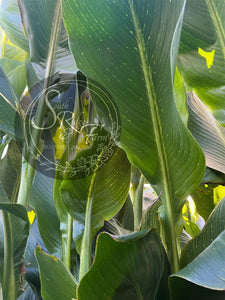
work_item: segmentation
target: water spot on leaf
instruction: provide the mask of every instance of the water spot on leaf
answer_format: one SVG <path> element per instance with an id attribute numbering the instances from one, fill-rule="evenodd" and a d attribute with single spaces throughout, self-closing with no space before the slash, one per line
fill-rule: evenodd
<path id="1" fill-rule="evenodd" d="M 198 51 L 198 53 L 203 57 L 206 59 L 207 68 L 210 69 L 213 64 L 214 57 L 215 51 L 215 49 L 210 52 L 207 52 L 202 49 L 199 46 Z"/>

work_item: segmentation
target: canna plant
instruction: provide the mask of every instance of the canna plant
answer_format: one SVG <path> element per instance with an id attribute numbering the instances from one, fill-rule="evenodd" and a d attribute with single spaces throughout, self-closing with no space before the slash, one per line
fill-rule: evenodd
<path id="1" fill-rule="evenodd" d="M 224 103 L 225 25 L 224 21 L 225 5 L 222 0 L 135 0 L 112 1 L 44 0 L 2 0 L 0 4 L 1 47 L 0 70 L 0 210 L 0 289 L 4 300 L 41 299 L 49 300 L 126 299 L 224 299 L 225 254 L 224 189 Z M 150 183 L 149 196 L 144 198 L 146 188 Z"/>

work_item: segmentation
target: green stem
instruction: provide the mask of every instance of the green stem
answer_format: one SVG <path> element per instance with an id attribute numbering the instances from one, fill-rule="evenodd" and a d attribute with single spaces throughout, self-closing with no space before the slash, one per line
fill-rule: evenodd
<path id="1" fill-rule="evenodd" d="M 67 239 L 65 247 L 65 264 L 70 271 L 71 268 L 71 252 L 72 236 L 72 232 L 73 220 L 70 214 L 68 214 L 67 231 Z"/>
<path id="2" fill-rule="evenodd" d="M 2 211 L 3 218 L 4 232 L 4 253 L 3 274 L 3 287 L 2 285 L 3 293 L 3 299 L 6 300 L 15 300 L 16 298 L 16 287 L 14 270 L 13 257 L 13 241 L 11 223 L 10 215 L 6 212 Z"/>
<path id="3" fill-rule="evenodd" d="M 18 203 L 23 205 L 28 208 L 29 202 L 29 197 L 35 174 L 35 165 L 36 161 L 35 157 L 40 154 L 38 148 L 39 148 L 42 130 L 43 122 L 45 114 L 46 108 L 48 104 L 46 100 L 47 95 L 47 91 L 50 84 L 50 79 L 54 65 L 54 59 L 56 46 L 61 18 L 61 1 L 58 1 L 56 9 L 56 18 L 51 37 L 50 46 L 49 50 L 47 63 L 46 68 L 44 85 L 43 90 L 44 91 L 39 100 L 35 120 L 35 125 L 32 129 L 32 137 L 29 151 L 27 155 L 27 160 L 23 164 L 21 178 L 20 187 L 17 202 Z"/>
<path id="4" fill-rule="evenodd" d="M 85 220 L 85 226 L 84 233 L 82 241 L 81 253 L 80 260 L 80 281 L 84 275 L 88 272 L 91 266 L 91 255 L 92 247 L 91 226 L 92 208 L 95 189 L 96 180 L 96 174 L 95 172 L 92 178 L 92 179 L 87 202 Z"/>
<path id="5" fill-rule="evenodd" d="M 134 219 L 134 229 L 136 230 L 140 223 L 142 218 L 143 206 L 143 195 L 144 181 L 144 177 L 145 176 L 141 175 L 139 183 L 135 192 L 134 198 L 133 201 Z"/>

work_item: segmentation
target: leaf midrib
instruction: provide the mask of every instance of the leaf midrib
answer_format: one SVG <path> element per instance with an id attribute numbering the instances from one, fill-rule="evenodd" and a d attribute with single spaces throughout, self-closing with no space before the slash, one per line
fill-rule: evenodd
<path id="1" fill-rule="evenodd" d="M 175 216 L 176 210 L 173 206 L 173 196 L 170 183 L 171 182 L 168 161 L 167 157 L 164 143 L 160 116 L 159 113 L 152 75 L 151 67 L 148 63 L 148 59 L 146 53 L 144 40 L 138 20 L 136 16 L 135 11 L 133 5 L 133 0 L 128 0 L 129 5 L 131 10 L 132 17 L 136 35 L 136 39 L 139 51 L 147 92 L 151 114 L 153 124 L 153 128 L 159 160 L 161 168 L 162 174 L 162 181 L 165 195 L 163 203 L 166 214 L 166 221 L 164 225 L 164 229 L 168 229 L 170 238 L 170 250 L 168 248 L 170 258 L 173 272 L 177 272 L 179 269 L 179 262 L 177 246 L 175 228 Z"/>
<path id="2" fill-rule="evenodd" d="M 172 199 L 172 193 L 170 185 L 170 180 L 168 162 L 164 144 L 160 117 L 159 115 L 154 84 L 152 78 L 151 66 L 147 64 L 148 60 L 146 56 L 145 45 L 144 39 L 140 29 L 138 21 L 136 17 L 133 5 L 133 1 L 129 1 L 131 11 L 133 19 L 135 29 L 136 33 L 136 38 L 138 46 L 145 81 L 147 92 L 151 113 L 156 143 L 160 163 L 162 170 L 162 174 L 166 198 L 168 202 L 169 206 L 172 206 L 170 199 Z"/>
<path id="3" fill-rule="evenodd" d="M 219 15 L 218 14 L 217 9 L 214 4 L 211 0 L 206 0 L 206 3 L 207 5 L 212 19 L 215 27 L 218 34 L 219 41 L 221 45 L 224 56 L 225 58 L 225 34 L 222 23 L 221 24 L 221 19 Z"/>

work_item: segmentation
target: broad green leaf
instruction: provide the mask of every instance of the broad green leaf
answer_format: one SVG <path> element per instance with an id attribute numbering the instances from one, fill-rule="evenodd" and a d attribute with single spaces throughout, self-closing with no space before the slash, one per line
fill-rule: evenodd
<path id="1" fill-rule="evenodd" d="M 0 90 L 0 130 L 8 134 L 14 138 L 15 139 L 21 140 L 23 136 L 22 131 L 22 119 L 18 111 L 19 101 L 19 100 L 11 84 L 4 73 L 0 67 L 0 79 L 1 83 Z"/>
<path id="2" fill-rule="evenodd" d="M 182 269 L 178 272 L 170 277 L 170 280 L 175 280 L 177 277 L 185 279 L 191 282 L 204 287 L 217 290 L 224 290 L 225 288 L 224 275 L 225 277 L 225 254 L 224 250 L 225 244 L 225 231 L 222 231 L 210 245 L 206 248 L 190 263 L 186 267 Z"/>
<path id="3" fill-rule="evenodd" d="M 200 100 L 194 93 L 189 93 L 188 98 L 189 116 L 188 127 L 191 132 L 198 142 L 202 149 L 205 155 L 206 159 L 206 165 L 212 169 L 225 173 L 225 164 L 224 160 L 225 152 L 225 128 L 221 126 L 204 104 Z"/>
<path id="4" fill-rule="evenodd" d="M 60 258 L 62 257 L 62 244 L 60 230 L 60 225 L 58 217 L 55 209 L 53 197 L 53 191 L 54 179 L 50 177 L 46 176 L 39 172 L 36 172 L 36 174 L 30 196 L 30 205 L 35 211 L 37 215 L 39 230 L 44 243 L 50 253 Z"/>
<path id="5" fill-rule="evenodd" d="M 79 300 L 94 299 L 98 300 L 113 299 L 117 300 L 140 299 L 169 299 L 167 281 L 163 279 L 169 275 L 169 266 L 165 251 L 156 232 L 153 230 L 146 234 L 146 231 L 138 232 L 125 236 L 118 237 L 103 233 L 98 236 L 96 254 L 93 265 L 89 272 L 84 276 L 79 285 L 77 293 Z"/>
<path id="6" fill-rule="evenodd" d="M 0 5 L 0 25 L 4 30 L 12 41 L 14 43 L 18 46 L 26 51 L 29 49 L 28 42 L 23 30 L 23 26 L 21 18 L 19 5 L 17 0 L 1 0 Z"/>
<path id="7" fill-rule="evenodd" d="M 45 70 L 49 53 L 49 49 L 53 46 L 52 41 L 52 31 L 57 11 L 57 5 L 60 1 L 50 0 L 47 2 L 43 0 L 39 1 L 31 0 L 20 0 L 20 6 L 22 13 L 22 18 L 27 34 L 29 42 L 30 50 L 30 57 L 34 67 L 39 79 L 43 79 L 45 74 Z M 69 49 L 68 42 L 67 34 L 64 27 L 63 22 L 61 21 L 56 48 L 56 51 L 54 61 L 54 69 L 53 73 L 60 71 L 62 73 L 76 73 L 76 66 L 72 55 Z"/>
<path id="8" fill-rule="evenodd" d="M 124 152 L 118 147 L 112 157 L 108 160 L 104 166 L 89 176 L 83 178 L 71 180 L 64 180 L 61 186 L 62 197 L 64 202 L 70 213 L 77 222 L 84 225 L 88 196 L 90 191 L 92 178 L 95 176 L 95 187 L 92 211 L 93 235 L 103 224 L 104 220 L 108 220 L 116 214 L 125 202 L 128 193 L 130 181 L 130 164 Z M 80 152 L 81 158 L 88 159 L 90 156 L 89 150 L 84 150 L 84 153 Z M 78 155 L 74 162 L 79 162 L 80 157 Z"/>
<path id="9" fill-rule="evenodd" d="M 181 257 L 181 266 L 183 267 L 190 263 L 191 262 L 205 249 L 210 246 L 211 242 L 212 244 L 217 237 L 217 236 L 225 230 L 225 221 L 224 223 L 225 215 L 225 198 L 223 198 L 215 208 L 209 218 L 205 226 L 199 235 L 197 236 L 188 243 L 183 250 Z"/>
<path id="10" fill-rule="evenodd" d="M 4 58 L 3 58 L 1 59 L 0 60 L 0 65 L 3 70 L 5 73 L 8 79 L 11 83 L 17 95 L 20 97 L 24 90 L 26 86 L 26 71 L 25 64 L 17 61 Z"/>
<path id="11" fill-rule="evenodd" d="M 171 278 L 169 282 L 170 282 L 170 299 L 173 300 L 200 300 L 204 299 L 211 300 L 224 300 L 225 295 L 225 291 L 218 291 L 202 287 L 195 284 L 191 282 L 178 277 L 174 278 Z"/>
<path id="12" fill-rule="evenodd" d="M 37 247 L 35 253 L 38 263 L 40 272 L 41 284 L 41 291 L 42 297 L 46 300 L 58 299 L 69 300 L 75 300 L 76 296 L 76 290 L 77 284 L 74 277 L 72 275 L 66 268 L 64 264 L 58 258 L 49 255 L 43 252 L 40 247 Z"/>
<path id="13" fill-rule="evenodd" d="M 174 225 L 178 220 L 184 200 L 199 184 L 204 172 L 204 158 L 201 150 L 182 122 L 177 110 L 173 95 L 173 82 L 177 52 L 184 10 L 184 1 L 167 1 L 163 0 L 151 1 L 134 1 L 130 0 L 116 1 L 97 0 L 91 1 L 63 0 L 63 17 L 70 41 L 70 45 L 79 68 L 88 77 L 99 83 L 109 93 L 116 104 L 120 114 L 122 131 L 121 132 L 120 145 L 126 152 L 130 161 L 137 167 L 150 182 L 158 194 L 162 194 L 162 206 L 160 213 L 166 232 L 167 245 L 176 238 L 168 235 L 173 235 Z M 96 106 L 101 106 L 100 101 Z"/>
<path id="14" fill-rule="evenodd" d="M 225 9 L 225 5 L 223 1 L 217 0 L 201 0 L 197 1 L 193 0 L 188 0 L 186 6 L 182 31 L 179 55 L 178 58 L 178 68 L 184 78 L 186 85 L 196 93 L 200 98 L 203 101 L 214 110 L 220 109 L 224 109 L 224 102 L 225 98 L 224 87 L 225 77 L 224 72 L 220 71 L 225 68 L 225 23 L 224 19 Z"/>

